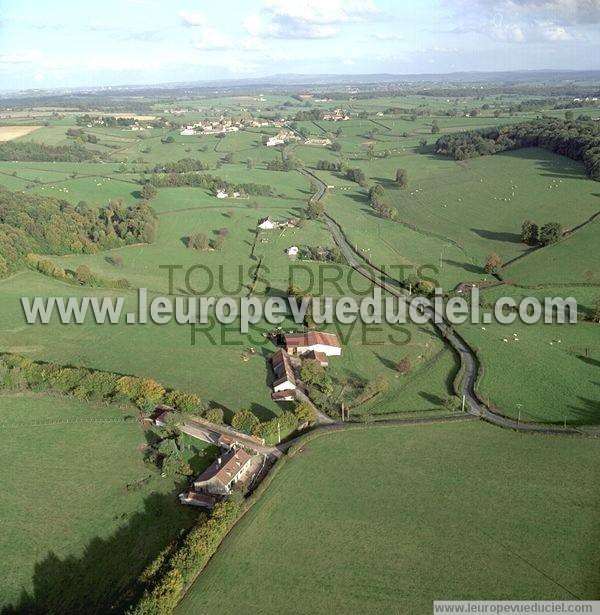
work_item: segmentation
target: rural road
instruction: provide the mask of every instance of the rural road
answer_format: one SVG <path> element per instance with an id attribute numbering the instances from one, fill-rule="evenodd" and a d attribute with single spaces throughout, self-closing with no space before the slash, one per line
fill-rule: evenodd
<path id="1" fill-rule="evenodd" d="M 281 456 L 281 452 L 275 447 L 261 445 L 253 438 L 251 438 L 242 433 L 224 425 L 220 425 L 203 420 L 201 421 L 190 417 L 177 427 L 183 432 L 191 436 L 211 443 L 216 444 L 221 435 L 232 437 L 247 448 L 270 458 Z"/>
<path id="2" fill-rule="evenodd" d="M 475 353 L 461 336 L 456 333 L 446 322 L 438 324 L 433 321 L 434 310 L 429 308 L 424 311 L 431 316 L 431 324 L 456 352 L 460 360 L 463 372 L 460 394 L 464 395 L 467 409 L 469 413 L 482 419 L 499 426 L 529 433 L 552 434 L 584 436 L 600 436 L 600 429 L 588 430 L 584 431 L 571 427 L 557 427 L 546 425 L 519 422 L 491 411 L 479 400 L 475 391 L 475 386 L 479 370 L 479 364 Z M 368 268 L 361 263 L 357 254 L 344 235 L 342 229 L 333 218 L 325 213 L 325 219 L 334 240 L 347 262 L 354 270 L 384 290 L 397 297 L 406 299 L 410 296 L 400 285 L 398 281 L 386 276 L 389 282 L 385 281 L 382 274 Z M 312 199 L 317 201 L 323 198 L 327 187 L 323 181 L 311 172 L 301 169 L 300 173 L 315 181 L 318 187 Z"/>

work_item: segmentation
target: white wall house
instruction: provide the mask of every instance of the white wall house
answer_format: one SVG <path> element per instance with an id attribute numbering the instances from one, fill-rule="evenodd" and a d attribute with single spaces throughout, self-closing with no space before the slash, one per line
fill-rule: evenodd
<path id="1" fill-rule="evenodd" d="M 274 221 L 269 217 L 265 217 L 267 218 L 263 218 L 258 221 L 257 227 L 263 230 L 270 230 L 275 229 L 277 225 L 275 221 Z"/>

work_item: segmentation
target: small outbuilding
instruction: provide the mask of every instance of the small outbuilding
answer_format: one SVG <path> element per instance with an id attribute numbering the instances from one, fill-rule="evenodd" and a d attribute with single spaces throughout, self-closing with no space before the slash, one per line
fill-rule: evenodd
<path id="1" fill-rule="evenodd" d="M 286 349 L 289 354 L 303 356 L 312 351 L 316 353 L 321 353 L 326 356 L 337 356 L 341 355 L 341 345 L 336 334 L 314 331 L 310 331 L 305 333 L 299 333 L 285 334 L 284 339 Z"/>

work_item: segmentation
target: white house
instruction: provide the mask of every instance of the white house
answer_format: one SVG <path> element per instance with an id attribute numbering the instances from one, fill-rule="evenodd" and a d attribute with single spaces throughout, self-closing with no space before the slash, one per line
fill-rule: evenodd
<path id="1" fill-rule="evenodd" d="M 220 199 L 228 198 L 228 193 L 223 191 L 224 190 L 218 190 L 216 196 L 219 200 Z"/>
<path id="2" fill-rule="evenodd" d="M 266 147 L 270 147 L 283 144 L 286 142 L 284 140 L 276 136 L 269 138 L 266 143 Z"/>
<path id="3" fill-rule="evenodd" d="M 277 223 L 274 221 L 269 217 L 264 217 L 266 218 L 261 218 L 258 222 L 257 227 L 263 230 L 271 230 L 277 227 Z"/>
<path id="4" fill-rule="evenodd" d="M 288 248 L 287 251 L 288 256 L 293 257 L 297 256 L 299 251 L 299 248 L 296 246 L 292 246 Z"/>
<path id="5" fill-rule="evenodd" d="M 189 126 L 188 126 L 180 132 L 180 135 L 183 136 L 191 136 L 195 134 L 195 131 L 193 127 Z"/>

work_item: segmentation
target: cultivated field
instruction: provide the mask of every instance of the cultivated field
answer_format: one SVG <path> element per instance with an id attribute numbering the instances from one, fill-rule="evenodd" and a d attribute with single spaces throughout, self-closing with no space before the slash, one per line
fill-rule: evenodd
<path id="1" fill-rule="evenodd" d="M 5 141 L 9 141 L 29 134 L 39 129 L 41 126 L 0 126 L 0 142 Z"/>

